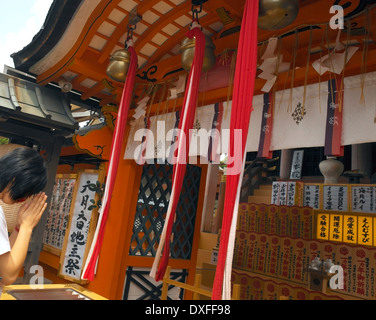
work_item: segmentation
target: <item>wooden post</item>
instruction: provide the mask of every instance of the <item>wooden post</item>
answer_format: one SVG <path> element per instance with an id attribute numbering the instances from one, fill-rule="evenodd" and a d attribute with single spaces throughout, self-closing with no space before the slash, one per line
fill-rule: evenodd
<path id="1" fill-rule="evenodd" d="M 214 233 L 218 233 L 218 230 L 221 229 L 223 217 L 224 205 L 225 200 L 226 180 L 226 175 L 223 175 L 221 180 L 219 194 L 217 209 L 217 211 L 213 225 L 212 232 Z"/>
<path id="2" fill-rule="evenodd" d="M 196 288 L 200 288 L 202 279 L 202 275 L 200 274 L 196 274 L 194 286 Z M 200 299 L 200 295 L 196 292 L 194 292 L 193 295 L 193 300 L 198 300 Z"/>
<path id="3" fill-rule="evenodd" d="M 23 283 L 29 283 L 31 278 L 34 274 L 30 272 L 31 267 L 39 264 L 39 257 L 41 252 L 43 248 L 43 239 L 45 227 L 47 220 L 47 214 L 43 214 L 38 224 L 35 228 L 30 242 L 28 251 L 27 256 L 24 263 L 24 272 Z M 63 137 L 54 137 L 52 145 L 45 146 L 47 150 L 48 156 L 48 160 L 46 165 L 48 174 L 48 181 L 45 190 L 45 192 L 48 197 L 48 208 L 50 203 L 53 190 L 55 182 L 55 178 L 60 157 L 60 154 L 64 139 Z"/>
<path id="4" fill-rule="evenodd" d="M 168 284 L 167 280 L 169 280 L 170 276 L 171 268 L 172 267 L 168 266 L 165 273 L 163 280 L 162 292 L 161 296 L 161 300 L 167 300 L 168 294 L 168 288 L 169 284 Z"/>
<path id="5" fill-rule="evenodd" d="M 203 211 L 203 220 L 202 231 L 207 232 L 211 232 L 212 228 L 213 217 L 216 197 L 218 173 L 219 173 L 219 164 L 214 164 L 210 163 L 208 166 L 205 194 L 205 201 Z"/>

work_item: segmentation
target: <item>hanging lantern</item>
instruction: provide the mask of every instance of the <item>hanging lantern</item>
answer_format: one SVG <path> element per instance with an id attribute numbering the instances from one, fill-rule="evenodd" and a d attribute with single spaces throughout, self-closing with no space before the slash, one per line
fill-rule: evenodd
<path id="1" fill-rule="evenodd" d="M 260 0 L 259 7 L 259 14 L 258 25 L 260 29 L 267 30 L 276 30 L 281 29 L 291 24 L 296 18 L 298 14 L 299 10 L 299 5 L 298 0 Z"/>
<path id="2" fill-rule="evenodd" d="M 195 53 L 195 38 L 191 39 L 186 37 L 181 44 L 182 62 L 183 67 L 186 71 L 190 71 L 193 61 Z M 214 51 L 216 47 L 210 37 L 206 36 L 205 38 L 206 40 L 204 60 L 203 65 L 202 72 L 204 73 L 208 71 L 215 65 L 216 59 Z"/>
<path id="3" fill-rule="evenodd" d="M 121 49 L 116 51 L 115 51 L 113 55 L 110 57 L 110 62 L 107 69 L 107 74 L 111 79 L 115 81 L 124 83 L 125 82 L 129 67 L 130 63 L 130 53 L 125 49 Z"/>

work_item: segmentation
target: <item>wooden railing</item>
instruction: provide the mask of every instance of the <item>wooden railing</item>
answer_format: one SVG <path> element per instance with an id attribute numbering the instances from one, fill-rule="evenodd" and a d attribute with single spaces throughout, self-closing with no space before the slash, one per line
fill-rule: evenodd
<path id="1" fill-rule="evenodd" d="M 191 292 L 193 293 L 193 300 L 200 300 L 200 295 L 210 298 L 212 297 L 212 292 L 201 288 L 202 275 L 196 273 L 194 286 L 189 285 L 175 280 L 170 279 L 171 266 L 167 268 L 163 281 L 161 300 L 167 300 L 168 290 L 169 285 L 175 286 Z M 240 300 L 240 285 L 234 284 L 233 289 L 233 296 L 232 300 Z"/>
<path id="2" fill-rule="evenodd" d="M 277 157 L 272 159 L 258 158 L 250 162 L 246 162 L 246 167 L 244 173 L 244 175 L 241 192 L 240 202 L 247 202 L 249 196 L 253 195 L 255 189 L 259 188 L 261 183 L 267 181 L 267 173 L 276 170 L 275 162 L 279 160 L 279 157 Z"/>

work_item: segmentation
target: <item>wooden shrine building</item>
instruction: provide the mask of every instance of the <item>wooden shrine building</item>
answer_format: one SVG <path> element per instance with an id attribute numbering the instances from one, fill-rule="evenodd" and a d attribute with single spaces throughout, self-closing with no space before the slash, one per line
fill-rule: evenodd
<path id="1" fill-rule="evenodd" d="M 176 212 L 169 263 L 170 278 L 193 286 L 197 275 L 202 275 L 201 289 L 210 293 L 215 272 L 226 185 L 225 163 L 228 153 L 234 82 L 243 17 L 247 0 L 84 0 L 68 1 L 54 0 L 41 30 L 26 47 L 12 55 L 15 65 L 0 75 L 0 136 L 10 137 L 12 143 L 37 145 L 51 164 L 49 187 L 50 203 L 36 233 L 33 263 L 43 266 L 45 280 L 54 284 L 77 284 L 108 299 L 160 299 L 163 285 L 149 276 L 158 249 L 172 190 L 173 167 L 168 160 L 174 132 L 179 122 L 190 70 L 185 66 L 189 45 L 185 42 L 188 31 L 194 20 L 198 21 L 206 38 L 204 70 L 201 75 L 192 136 L 196 148 L 191 148 L 182 190 Z M 243 300 L 260 299 L 375 299 L 376 239 L 376 127 L 376 0 L 333 1 L 323 0 L 260 0 L 257 35 L 257 67 L 252 110 L 246 147 L 247 158 L 238 212 L 237 229 L 233 253 L 232 285 L 239 285 L 238 298 Z M 111 157 L 111 149 L 125 84 L 109 70 L 112 63 L 127 64 L 129 58 L 122 55 L 130 37 L 138 59 L 134 87 L 120 152 L 120 158 L 94 279 L 88 282 L 81 277 L 93 240 Z M 324 180 L 318 164 L 333 156 L 344 165 L 336 181 Z M 330 286 L 330 278 L 322 262 L 342 266 L 344 286 L 336 289 Z M 77 229 L 77 211 L 83 210 L 79 195 L 84 192 L 91 205 L 84 229 Z M 208 297 L 173 287 L 167 297 L 187 299 Z M 212 129 L 220 133 L 220 139 L 213 143 Z"/>

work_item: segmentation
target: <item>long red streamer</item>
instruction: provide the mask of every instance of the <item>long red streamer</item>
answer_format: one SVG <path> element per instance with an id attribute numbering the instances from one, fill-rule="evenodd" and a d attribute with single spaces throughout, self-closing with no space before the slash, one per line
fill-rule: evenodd
<path id="1" fill-rule="evenodd" d="M 237 62 L 235 74 L 230 129 L 230 135 L 229 154 L 236 159 L 233 163 L 243 163 L 244 155 L 247 139 L 252 106 L 257 64 L 257 40 L 259 0 L 247 0 L 246 2 L 239 41 Z M 240 178 L 240 174 L 227 175 L 225 201 L 221 237 L 217 265 L 212 294 L 212 300 L 221 300 L 224 275 L 230 232 L 234 210 L 238 186 Z M 242 154 L 234 154 L 238 149 L 235 144 L 240 143 L 240 141 L 235 141 L 234 136 L 235 130 L 242 130 L 242 138 L 241 145 Z"/>
<path id="2" fill-rule="evenodd" d="M 173 182 L 172 187 L 174 190 L 174 197 L 169 201 L 172 201 L 172 207 L 171 214 L 167 222 L 166 239 L 162 257 L 156 276 L 156 280 L 158 281 L 162 280 L 168 264 L 170 252 L 170 239 L 175 218 L 176 210 L 178 203 L 186 170 L 186 165 L 189 153 L 189 132 L 193 127 L 197 102 L 199 86 L 203 63 L 205 48 L 205 37 L 199 27 L 195 27 L 187 33 L 187 37 L 192 38 L 194 37 L 196 42 L 195 49 L 195 54 L 191 70 L 189 75 L 187 88 L 185 94 L 182 110 L 182 116 L 179 123 L 178 140 L 182 139 L 182 135 L 187 138 L 185 140 L 185 150 L 177 149 L 178 155 L 177 157 L 178 161 L 174 166 L 173 175 Z"/>
<path id="3" fill-rule="evenodd" d="M 84 271 L 82 278 L 92 281 L 94 278 L 96 265 L 100 250 L 103 242 L 106 223 L 110 207 L 111 197 L 114 188 L 121 150 L 122 148 L 129 109 L 133 93 L 137 68 L 137 56 L 133 46 L 129 46 L 128 50 L 131 56 L 129 69 L 125 83 L 121 101 L 120 104 L 112 143 L 105 193 L 103 201 L 103 209 L 99 227 L 96 231 L 94 247 L 88 257 L 88 262 Z"/>

